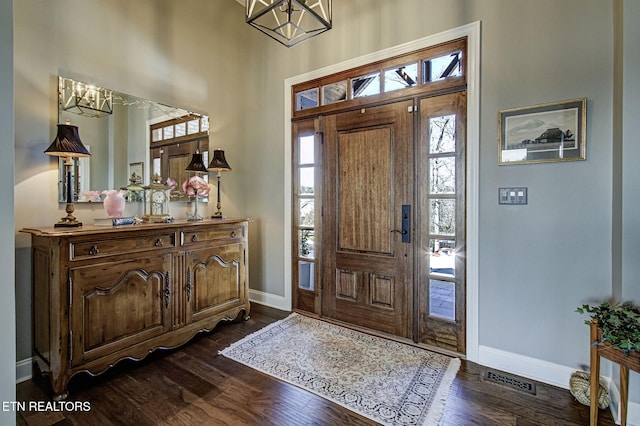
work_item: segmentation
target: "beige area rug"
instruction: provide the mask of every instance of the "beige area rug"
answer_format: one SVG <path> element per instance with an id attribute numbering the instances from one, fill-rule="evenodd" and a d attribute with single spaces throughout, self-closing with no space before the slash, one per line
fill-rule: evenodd
<path id="1" fill-rule="evenodd" d="M 241 340 L 220 352 L 225 356 L 269 375 L 295 385 L 341 405 L 368 418 L 386 425 L 437 425 L 442 415 L 446 399 L 453 380 L 460 366 L 460 360 L 394 341 L 370 335 L 294 313 L 285 319 L 272 324 Z"/>

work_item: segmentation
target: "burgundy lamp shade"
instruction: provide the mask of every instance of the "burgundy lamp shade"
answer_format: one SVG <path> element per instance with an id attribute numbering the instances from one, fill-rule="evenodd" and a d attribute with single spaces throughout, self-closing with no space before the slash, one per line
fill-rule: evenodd
<path id="1" fill-rule="evenodd" d="M 58 124 L 57 136 L 48 148 L 43 152 L 46 154 L 61 157 L 89 157 L 91 154 L 83 144 L 79 136 L 78 127 L 68 124 Z"/>
<path id="2" fill-rule="evenodd" d="M 207 168 L 210 171 L 218 171 L 216 172 L 225 171 L 230 171 L 232 170 L 225 158 L 224 150 L 218 149 L 213 151 L 213 157 Z"/>
<path id="3" fill-rule="evenodd" d="M 57 136 L 48 148 L 43 152 L 46 154 L 61 157 L 65 157 L 66 179 L 66 210 L 67 216 L 63 218 L 53 226 L 58 227 L 78 227 L 83 225 L 73 216 L 74 208 L 73 203 L 74 197 L 73 195 L 71 173 L 72 165 L 71 157 L 88 157 L 91 155 L 80 139 L 77 126 L 66 124 L 58 124 Z"/>
<path id="4" fill-rule="evenodd" d="M 196 151 L 192 156 L 191 162 L 189 164 L 184 171 L 199 173 L 207 173 L 208 171 L 203 161 L 203 156 L 197 148 Z"/>

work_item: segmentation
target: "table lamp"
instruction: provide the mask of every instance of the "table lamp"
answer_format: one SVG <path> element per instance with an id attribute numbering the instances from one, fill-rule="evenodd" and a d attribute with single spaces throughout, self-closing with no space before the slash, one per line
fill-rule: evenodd
<path id="1" fill-rule="evenodd" d="M 188 172 L 192 172 L 196 176 L 203 173 L 207 173 L 208 171 L 203 161 L 203 156 L 197 148 L 195 153 L 192 156 L 191 161 L 184 171 Z M 199 190 L 195 188 L 194 193 L 195 203 L 195 207 L 193 215 L 189 217 L 189 221 L 200 221 L 204 219 L 198 214 L 198 195 Z M 189 177 L 188 179 L 189 183 L 191 180 Z M 206 191 L 208 194 L 208 186 Z"/>
<path id="2" fill-rule="evenodd" d="M 221 211 L 221 184 L 220 180 L 221 172 L 231 171 L 232 170 L 227 161 L 225 157 L 224 151 L 220 148 L 213 151 L 213 157 L 207 168 L 210 171 L 217 171 L 217 211 L 210 217 L 221 219 L 225 218 Z"/>
<path id="3" fill-rule="evenodd" d="M 89 157 L 90 153 L 80 140 L 77 126 L 70 125 L 68 120 L 66 124 L 58 124 L 57 136 L 48 148 L 43 152 L 46 154 L 64 158 L 64 162 L 66 173 L 66 209 L 67 216 L 63 218 L 53 226 L 57 227 L 78 227 L 83 225 L 73 215 L 74 210 L 73 197 L 74 199 L 71 182 L 71 170 L 73 163 L 73 157 Z"/>

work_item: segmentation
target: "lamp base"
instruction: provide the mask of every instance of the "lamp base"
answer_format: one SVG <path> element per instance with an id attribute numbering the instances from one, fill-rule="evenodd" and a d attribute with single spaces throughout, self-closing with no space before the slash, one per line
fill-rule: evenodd
<path id="1" fill-rule="evenodd" d="M 59 222 L 54 225 L 54 227 L 79 227 L 83 224 L 77 220 L 72 214 L 74 210 L 73 203 L 66 203 L 66 210 L 67 216 L 62 218 Z"/>
<path id="2" fill-rule="evenodd" d="M 62 221 L 55 224 L 54 223 L 54 227 L 79 227 L 84 225 L 80 222 L 68 222 Z"/>
<path id="3" fill-rule="evenodd" d="M 65 217 L 59 222 L 54 225 L 52 225 L 56 228 L 76 228 L 80 226 L 82 226 L 82 222 L 78 222 L 74 217 L 74 221 L 66 220 L 67 218 Z"/>
<path id="4" fill-rule="evenodd" d="M 217 211 L 210 217 L 213 219 L 226 219 L 226 216 L 223 215 L 221 211 Z"/>

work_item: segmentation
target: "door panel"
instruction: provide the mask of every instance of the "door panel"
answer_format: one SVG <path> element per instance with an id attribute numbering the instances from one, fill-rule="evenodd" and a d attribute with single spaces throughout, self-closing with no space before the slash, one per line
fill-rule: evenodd
<path id="1" fill-rule="evenodd" d="M 402 204 L 410 205 L 413 197 L 413 166 L 412 153 L 413 135 L 412 100 L 323 117 L 324 155 L 323 248 L 323 282 L 322 311 L 325 316 L 410 338 L 412 328 L 413 272 L 412 265 L 413 245 L 402 242 Z"/>
<path id="2" fill-rule="evenodd" d="M 387 125 L 379 128 L 340 132 L 338 139 L 338 164 L 339 190 L 338 194 L 339 216 L 338 230 L 339 234 L 338 250 L 391 255 L 391 233 L 393 200 L 388 195 L 392 193 L 391 184 L 391 165 L 393 160 L 391 150 L 391 127 Z"/>

